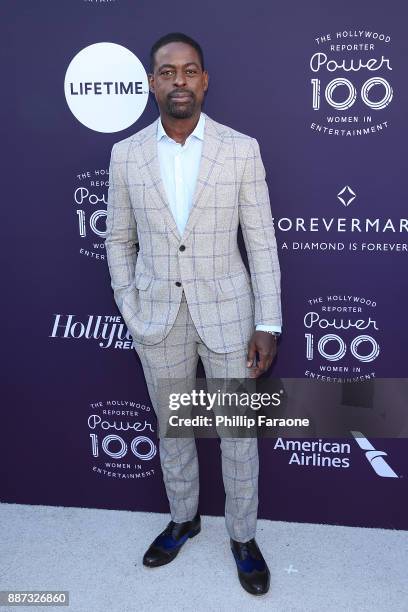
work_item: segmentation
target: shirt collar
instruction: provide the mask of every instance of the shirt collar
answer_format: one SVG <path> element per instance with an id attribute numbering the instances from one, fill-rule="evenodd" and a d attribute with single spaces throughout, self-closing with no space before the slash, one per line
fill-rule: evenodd
<path id="1" fill-rule="evenodd" d="M 188 137 L 194 136 L 203 141 L 204 137 L 205 113 L 201 112 L 199 120 L 194 130 Z M 167 133 L 166 133 L 162 124 L 161 118 L 160 116 L 158 120 L 157 133 L 157 142 L 164 136 L 168 137 Z"/>

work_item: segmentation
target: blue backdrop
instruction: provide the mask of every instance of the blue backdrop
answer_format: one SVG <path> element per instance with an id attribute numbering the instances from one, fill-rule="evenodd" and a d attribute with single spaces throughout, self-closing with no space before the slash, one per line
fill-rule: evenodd
<path id="1" fill-rule="evenodd" d="M 103 241 L 111 145 L 150 124 L 159 114 L 152 95 L 138 118 L 119 132 L 106 131 L 97 92 L 74 100 L 66 94 L 67 69 L 76 57 L 76 85 L 89 79 L 89 65 L 77 55 L 95 43 L 114 43 L 133 53 L 147 69 L 150 44 L 169 31 L 184 31 L 202 44 L 211 81 L 204 109 L 210 117 L 258 139 L 265 164 L 281 264 L 284 333 L 271 376 L 395 378 L 406 376 L 407 229 L 406 194 L 408 123 L 406 8 L 402 1 L 388 4 L 374 0 L 343 5 L 331 0 L 287 3 L 233 0 L 204 2 L 41 0 L 23 3 L 8 2 L 2 27 L 3 55 L 3 243 L 7 260 L 3 268 L 3 369 L 5 388 L 2 405 L 1 500 L 6 502 L 162 511 L 168 509 L 156 447 L 156 422 L 150 406 L 142 370 L 113 299 Z M 260 518 L 398 528 L 408 528 L 407 512 L 407 443 L 405 439 L 369 439 L 373 449 L 387 453 L 388 476 L 381 475 L 354 438 L 336 463 L 328 450 L 328 465 L 302 465 L 302 453 L 286 446 L 287 440 L 261 439 Z M 224 503 L 218 440 L 199 440 L 202 513 L 223 515 Z M 114 98 L 110 113 L 132 103 L 130 93 Z M 105 68 L 102 55 L 94 64 L 96 82 Z M 86 126 L 85 115 L 100 128 Z M 146 423 L 142 435 L 137 430 L 137 422 Z M 73 112 L 68 100 L 79 104 Z"/>

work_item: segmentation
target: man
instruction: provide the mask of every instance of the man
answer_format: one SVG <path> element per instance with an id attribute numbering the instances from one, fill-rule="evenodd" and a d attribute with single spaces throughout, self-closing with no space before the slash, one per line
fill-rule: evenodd
<path id="1" fill-rule="evenodd" d="M 180 33 L 172 33 L 161 38 L 152 46 L 149 85 L 159 107 L 160 117 L 141 131 L 115 144 L 112 150 L 109 182 L 106 247 L 114 298 L 131 334 L 142 365 L 152 404 L 158 418 L 167 407 L 159 403 L 160 380 L 181 379 L 191 388 L 200 356 L 207 377 L 228 378 L 258 377 L 269 368 L 275 356 L 277 337 L 281 329 L 280 272 L 265 172 L 256 140 L 217 122 L 201 111 L 210 76 L 204 66 L 202 49 L 192 38 Z M 226 494 L 225 521 L 241 584 L 251 594 L 267 593 L 270 579 L 269 570 L 255 540 L 258 500 L 258 457 L 257 438 L 221 438 L 223 480 Z M 160 566 L 173 560 L 185 542 L 200 532 L 201 522 L 198 510 L 198 462 L 194 438 L 159 437 L 160 458 L 172 520 L 146 551 L 142 562 L 149 567 Z M 237 231 L 241 224 L 251 275 L 247 272 L 237 245 Z"/>

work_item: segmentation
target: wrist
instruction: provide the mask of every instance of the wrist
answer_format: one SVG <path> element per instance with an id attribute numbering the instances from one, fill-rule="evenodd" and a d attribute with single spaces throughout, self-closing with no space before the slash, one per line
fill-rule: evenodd
<path id="1" fill-rule="evenodd" d="M 276 331 L 268 330 L 256 330 L 259 331 L 264 331 L 262 332 L 267 333 L 273 336 L 277 339 L 280 337 L 281 333 Z"/>

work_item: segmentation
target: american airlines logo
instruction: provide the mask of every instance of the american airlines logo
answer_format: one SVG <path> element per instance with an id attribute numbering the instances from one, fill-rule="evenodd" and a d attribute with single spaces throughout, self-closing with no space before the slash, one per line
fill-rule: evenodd
<path id="1" fill-rule="evenodd" d="M 388 464 L 383 457 L 388 455 L 383 451 L 376 450 L 365 436 L 361 432 L 353 431 L 351 432 L 360 448 L 365 451 L 365 455 L 371 466 L 377 475 L 381 477 L 398 478 L 398 476 Z"/>

